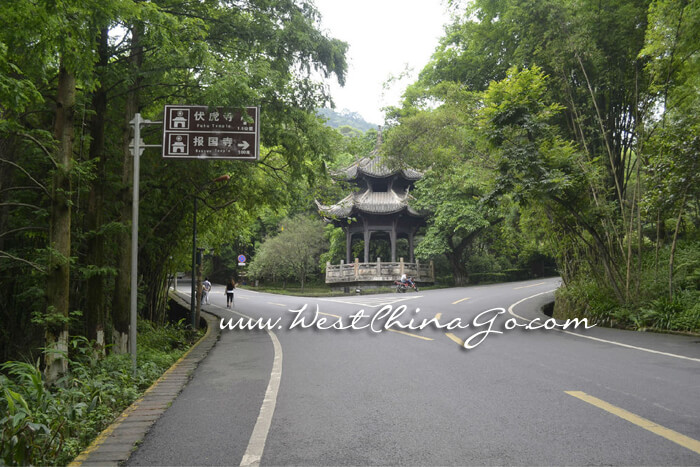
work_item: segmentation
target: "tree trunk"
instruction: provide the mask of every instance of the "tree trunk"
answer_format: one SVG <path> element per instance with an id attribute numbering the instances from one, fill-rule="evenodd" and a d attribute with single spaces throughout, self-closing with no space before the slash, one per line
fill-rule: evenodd
<path id="1" fill-rule="evenodd" d="M 8 223 L 10 212 L 10 205 L 3 202 L 7 200 L 6 189 L 12 185 L 12 177 L 14 168 L 11 164 L 0 163 L 0 233 L 8 231 Z M 0 158 L 7 160 L 13 161 L 16 154 L 14 137 L 8 136 L 4 136 L 0 141 Z M 5 251 L 5 246 L 6 236 L 0 234 L 0 251 Z"/>
<path id="2" fill-rule="evenodd" d="M 130 73 L 133 77 L 133 83 L 127 94 L 126 99 L 122 146 L 122 182 L 120 214 L 120 222 L 125 226 L 130 225 L 132 213 L 133 188 L 133 158 L 129 145 L 131 137 L 131 130 L 130 123 L 138 109 L 138 97 L 139 75 L 142 58 L 142 48 L 140 44 L 142 25 L 135 25 L 132 29 L 132 45 L 130 59 Z M 125 228 L 117 236 L 117 274 L 115 285 L 112 313 L 113 325 L 113 351 L 117 353 L 126 353 L 128 349 L 128 342 L 130 318 L 131 239 L 129 230 Z"/>
<path id="3" fill-rule="evenodd" d="M 687 192 L 688 184 L 684 188 L 683 194 L 675 227 L 671 247 L 669 261 L 669 274 L 668 278 L 669 294 L 669 299 L 673 300 L 674 296 L 673 285 L 674 259 L 677 240 L 685 204 Z"/>
<path id="4" fill-rule="evenodd" d="M 104 244 L 106 239 L 98 233 L 104 222 L 104 196 L 106 155 L 105 150 L 105 115 L 107 111 L 107 98 L 103 75 L 101 84 L 93 95 L 93 109 L 95 113 L 92 120 L 90 129 L 91 139 L 89 154 L 90 160 L 97 160 L 97 176 L 91 186 L 86 217 L 86 229 L 90 234 L 87 240 L 87 265 L 93 265 L 99 269 L 106 265 Z M 86 315 L 87 335 L 90 340 L 96 341 L 98 353 L 104 353 L 105 338 L 104 334 L 105 316 L 105 276 L 101 273 L 97 273 L 88 278 L 86 282 Z M 99 50 L 101 72 L 108 63 L 108 29 L 101 30 Z"/>
<path id="5" fill-rule="evenodd" d="M 450 264 L 452 271 L 454 283 L 455 286 L 463 286 L 467 285 L 468 281 L 468 273 L 461 260 L 461 254 L 459 255 L 452 253 L 446 253 L 446 256 Z"/>
<path id="6" fill-rule="evenodd" d="M 71 177 L 74 128 L 73 124 L 74 118 L 76 91 L 75 77 L 61 64 L 59 73 L 54 136 L 58 143 L 55 160 L 58 165 L 53 175 L 52 188 L 51 216 L 49 234 L 50 256 L 47 283 L 47 306 L 48 324 L 45 337 L 46 356 L 45 377 L 51 383 L 67 370 L 67 360 L 63 355 L 54 352 L 68 352 L 68 332 L 67 319 L 69 315 L 70 258 L 71 234 Z"/>

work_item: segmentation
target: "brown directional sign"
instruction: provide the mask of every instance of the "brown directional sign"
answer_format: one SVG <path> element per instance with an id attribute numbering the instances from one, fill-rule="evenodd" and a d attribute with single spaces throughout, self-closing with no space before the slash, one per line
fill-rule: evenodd
<path id="1" fill-rule="evenodd" d="M 164 110 L 163 157 L 172 158 L 223 159 L 254 160 L 259 159 L 259 107 L 247 107 L 243 113 L 238 109 L 219 107 L 180 105 L 166 105 Z"/>

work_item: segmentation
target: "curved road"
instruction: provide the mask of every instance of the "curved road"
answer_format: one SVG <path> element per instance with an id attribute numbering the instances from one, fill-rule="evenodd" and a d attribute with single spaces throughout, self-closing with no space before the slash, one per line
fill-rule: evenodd
<path id="1" fill-rule="evenodd" d="M 603 329 L 527 330 L 521 326 L 538 317 L 538 325 L 548 319 L 538 311 L 559 284 L 558 278 L 524 282 L 393 294 L 329 298 L 303 298 L 236 290 L 234 311 L 226 309 L 223 286 L 214 286 L 209 310 L 233 324 L 242 316 L 274 322 L 274 331 L 223 329 L 219 342 L 194 372 L 192 380 L 155 425 L 128 463 L 132 465 L 264 465 L 374 465 L 378 464 L 443 465 L 700 465 L 700 338 Z M 431 326 L 418 330 L 373 332 L 369 329 L 327 329 L 291 327 L 295 317 L 327 319 L 320 327 L 350 326 L 358 312 L 375 317 L 375 328 L 386 323 L 387 303 L 392 311 L 405 304 L 406 308 L 399 322 L 430 320 L 470 326 L 449 331 Z M 370 324 L 370 318 L 356 318 L 355 328 Z M 468 350 L 461 345 L 465 342 L 476 346 Z"/>

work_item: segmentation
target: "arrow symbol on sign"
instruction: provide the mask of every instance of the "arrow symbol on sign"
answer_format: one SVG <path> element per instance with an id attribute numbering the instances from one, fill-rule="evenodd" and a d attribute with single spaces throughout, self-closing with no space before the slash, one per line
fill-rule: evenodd
<path id="1" fill-rule="evenodd" d="M 248 148 L 250 146 L 248 142 L 247 141 L 243 141 L 237 144 L 238 147 L 243 149 L 244 150 Z"/>

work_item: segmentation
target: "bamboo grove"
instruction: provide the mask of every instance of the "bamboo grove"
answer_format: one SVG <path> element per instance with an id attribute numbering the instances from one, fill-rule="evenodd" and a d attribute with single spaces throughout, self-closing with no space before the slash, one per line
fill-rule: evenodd
<path id="1" fill-rule="evenodd" d="M 698 162 L 700 151 L 700 3 L 681 0 L 547 1 L 513 0 L 451 1 L 453 21 L 417 82 L 405 92 L 403 105 L 392 110 L 393 127 L 386 152 L 403 156 L 403 161 L 429 171 L 415 193 L 421 206 L 434 212 L 419 253 L 425 255 L 445 254 L 451 260 L 454 277 L 464 281 L 468 273 L 463 267 L 474 246 L 490 232 L 512 230 L 521 241 L 555 257 L 565 287 L 559 291 L 557 305 L 561 313 L 585 314 L 599 322 L 636 328 L 700 329 L 699 285 L 700 275 L 700 169 Z"/>
<path id="2" fill-rule="evenodd" d="M 192 224 L 192 198 L 197 195 L 202 200 L 201 232 L 212 249 L 250 237 L 250 223 L 262 209 L 294 198 L 295 186 L 320 173 L 328 150 L 328 131 L 316 117 L 314 110 L 330 102 L 324 79 L 344 81 L 346 44 L 321 32 L 318 12 L 311 2 L 287 0 L 196 1 L 166 0 L 34 1 L 10 0 L 0 3 L 0 284 L 0 358 L 37 358 L 42 347 L 65 352 L 68 335 L 83 335 L 118 352 L 126 351 L 128 335 L 132 161 L 129 123 L 137 112 L 154 121 L 160 120 L 164 103 L 243 107 L 256 104 L 262 108 L 263 146 L 259 163 L 167 161 L 148 149 L 141 158 L 141 214 L 139 246 L 139 314 L 156 322 L 164 320 L 167 277 L 177 265 L 187 265 L 188 230 Z M 60 354 L 48 352 L 45 362 L 49 379 L 65 369 Z M 231 174 L 232 182 L 210 190 L 206 182 L 223 174 Z M 160 127 L 143 130 L 145 142 L 158 143 Z M 211 208 L 227 206 L 213 217 Z"/>

